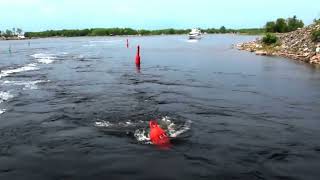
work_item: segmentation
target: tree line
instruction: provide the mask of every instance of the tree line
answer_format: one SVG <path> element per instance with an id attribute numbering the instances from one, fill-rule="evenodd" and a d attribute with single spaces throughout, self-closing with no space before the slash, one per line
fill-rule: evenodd
<path id="1" fill-rule="evenodd" d="M 24 31 L 20 28 L 11 28 L 13 29 L 8 29 L 4 31 L 1 31 L 0 29 L 0 36 L 9 37 L 18 36 L 16 35 L 21 35 L 23 32 Z"/>
<path id="2" fill-rule="evenodd" d="M 72 29 L 54 30 L 50 30 L 39 32 L 27 32 L 24 34 L 27 38 L 38 37 L 65 37 L 88 36 L 102 36 L 125 35 L 162 35 L 181 34 L 185 34 L 189 33 L 192 29 L 172 29 L 174 28 L 155 30 L 144 30 L 146 29 L 137 30 L 130 28 L 92 28 L 90 29 Z M 263 28 L 258 28 L 236 29 L 229 29 L 222 25 L 220 28 L 213 28 L 201 29 L 202 32 L 212 34 L 217 33 L 221 34 L 228 33 L 253 34 L 276 33 L 283 33 L 293 31 L 304 26 L 303 20 L 296 19 L 298 17 L 294 16 L 286 19 L 280 18 L 274 21 L 267 22 Z M 15 36 L 22 33 L 22 29 L 18 28 L 12 28 L 12 30 L 6 29 L 8 30 L 1 32 L 0 30 L 0 35 L 7 37 Z M 318 22 L 317 18 L 314 22 Z"/>
<path id="3" fill-rule="evenodd" d="M 127 35 L 166 35 L 181 34 L 185 34 L 189 33 L 192 29 L 177 29 L 169 28 L 171 29 L 149 30 L 144 30 L 146 29 L 137 30 L 130 28 L 93 28 L 91 29 L 72 29 L 66 30 L 68 29 L 60 30 L 50 30 L 39 32 L 27 32 L 26 31 L 25 36 L 30 38 L 33 37 L 65 37 L 88 36 L 106 36 Z M 213 34 L 214 33 L 240 33 L 257 34 L 262 33 L 265 31 L 261 28 L 243 29 L 228 29 L 224 26 L 220 27 L 222 28 L 217 29 L 215 28 L 201 29 L 202 32 L 207 33 Z"/>
<path id="4" fill-rule="evenodd" d="M 292 16 L 294 17 L 286 19 L 280 18 L 279 18 L 275 21 L 267 22 L 265 26 L 265 27 L 267 34 L 263 37 L 262 42 L 265 44 L 269 45 L 276 44 L 278 41 L 278 37 L 275 35 L 270 33 L 276 33 L 274 32 L 280 33 L 293 31 L 303 27 L 305 25 L 304 24 L 302 20 L 298 20 L 296 16 Z M 312 41 L 316 42 L 320 42 L 320 30 L 316 30 L 316 29 L 311 32 L 311 37 Z M 316 18 L 312 21 L 316 24 L 320 24 L 320 18 Z"/>
<path id="5" fill-rule="evenodd" d="M 185 29 L 180 30 L 174 29 L 150 30 L 137 30 L 130 28 L 93 28 L 91 29 L 83 29 L 79 30 L 79 29 L 68 30 L 64 29 L 65 30 L 51 30 L 40 32 L 26 32 L 25 35 L 27 37 L 51 37 L 58 36 L 66 37 L 85 36 L 106 36 L 127 35 L 151 35 L 172 34 L 184 34 L 189 32 L 191 30 Z"/>
<path id="6" fill-rule="evenodd" d="M 279 18 L 275 21 L 271 21 L 266 23 L 265 28 L 266 32 L 275 33 L 282 33 L 294 31 L 300 28 L 304 27 L 304 24 L 302 20 L 297 19 L 296 15 L 291 18 L 286 18 L 288 19 L 280 18 Z"/>
<path id="7" fill-rule="evenodd" d="M 209 34 L 219 34 L 232 33 L 249 34 L 255 35 L 257 34 L 261 34 L 265 32 L 264 28 L 252 28 L 236 29 L 229 29 L 224 26 L 220 27 L 222 28 L 217 29 L 215 28 L 201 29 L 201 31 Z"/>

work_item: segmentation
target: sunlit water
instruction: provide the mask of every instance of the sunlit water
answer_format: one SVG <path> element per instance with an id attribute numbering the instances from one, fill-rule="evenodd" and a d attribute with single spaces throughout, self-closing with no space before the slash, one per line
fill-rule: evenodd
<path id="1" fill-rule="evenodd" d="M 0 179 L 147 179 L 270 179 L 320 179 L 320 70 L 313 66 L 281 58 L 256 56 L 250 53 L 238 51 L 232 48 L 232 44 L 255 39 L 251 36 L 221 35 L 207 36 L 199 41 L 188 41 L 186 36 L 169 36 L 129 37 L 130 48 L 126 49 L 126 37 L 116 37 L 57 38 L 30 40 L 30 47 L 28 41 L 0 41 Z M 148 123 L 149 119 L 156 119 L 172 138 L 172 145 L 169 150 L 158 149 L 150 143 Z M 137 69 L 134 63 L 135 47 L 141 45 L 142 66 Z"/>

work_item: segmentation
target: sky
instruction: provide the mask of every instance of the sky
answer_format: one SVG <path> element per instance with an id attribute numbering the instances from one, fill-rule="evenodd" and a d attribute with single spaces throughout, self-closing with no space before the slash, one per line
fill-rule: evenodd
<path id="1" fill-rule="evenodd" d="M 246 28 L 263 27 L 266 22 L 281 17 L 286 18 L 295 15 L 307 24 L 311 24 L 314 18 L 320 18 L 320 0 L 192 0 L 91 0 L 0 0 L 0 30 L 11 29 L 14 27 L 21 28 L 25 31 L 40 31 L 52 29 L 77 29 L 103 27 L 128 27 L 138 29 L 188 28 L 200 27 L 201 28 L 218 28 L 223 25 L 229 28 Z"/>

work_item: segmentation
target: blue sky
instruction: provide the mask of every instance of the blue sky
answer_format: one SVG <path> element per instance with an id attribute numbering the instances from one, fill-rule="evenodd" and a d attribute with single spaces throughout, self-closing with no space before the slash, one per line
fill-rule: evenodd
<path id="1" fill-rule="evenodd" d="M 152 29 L 169 28 L 186 28 L 199 27 L 203 28 L 214 27 L 218 28 L 223 25 L 229 28 L 238 28 L 261 27 L 268 21 L 273 20 L 279 17 L 287 17 L 295 15 L 304 20 L 305 24 L 310 24 L 315 17 L 320 18 L 320 0 L 217 0 L 134 0 L 0 0 L 0 30 L 15 27 L 19 27 L 27 31 L 38 31 L 50 29 L 75 29 L 99 27 L 124 27 Z"/>

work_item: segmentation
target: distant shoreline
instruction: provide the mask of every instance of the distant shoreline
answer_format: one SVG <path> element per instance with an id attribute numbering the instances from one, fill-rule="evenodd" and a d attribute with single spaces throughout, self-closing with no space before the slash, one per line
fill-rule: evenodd
<path id="1" fill-rule="evenodd" d="M 3 37 L 0 37 L 0 41 L 4 41 L 23 40 L 43 39 L 52 38 L 66 38 L 83 37 L 140 37 L 157 36 L 170 36 L 179 35 L 183 35 L 187 36 L 189 34 L 158 34 L 154 35 L 117 35 L 109 36 L 111 35 L 93 36 L 57 36 L 39 37 L 27 37 L 23 39 L 15 37 L 11 37 L 7 38 Z M 258 35 L 263 35 L 264 33 L 255 34 L 245 33 L 207 33 L 209 34 L 204 34 L 207 35 L 243 35 L 249 35 L 247 36 L 253 35 L 251 36 Z"/>
<path id="2" fill-rule="evenodd" d="M 27 40 L 32 38 L 20 38 L 15 36 L 13 37 L 2 37 L 4 36 L 0 37 L 0 41 L 4 41 L 17 40 Z"/>
<path id="3" fill-rule="evenodd" d="M 128 28 L 94 28 L 90 29 L 72 29 L 54 30 L 50 30 L 38 32 L 25 32 L 25 38 L 41 37 L 39 38 L 48 37 L 72 37 L 93 36 L 141 36 L 164 35 L 181 35 L 190 33 L 192 29 L 176 29 L 170 28 L 168 29 L 150 30 L 141 29 L 139 30 Z M 204 29 L 200 29 L 202 33 L 207 34 L 226 34 L 230 33 L 237 34 L 241 33 L 242 34 L 261 34 L 265 32 L 265 29 L 260 28 L 242 29 L 226 29 L 224 26 L 219 29 L 212 28 Z"/>

